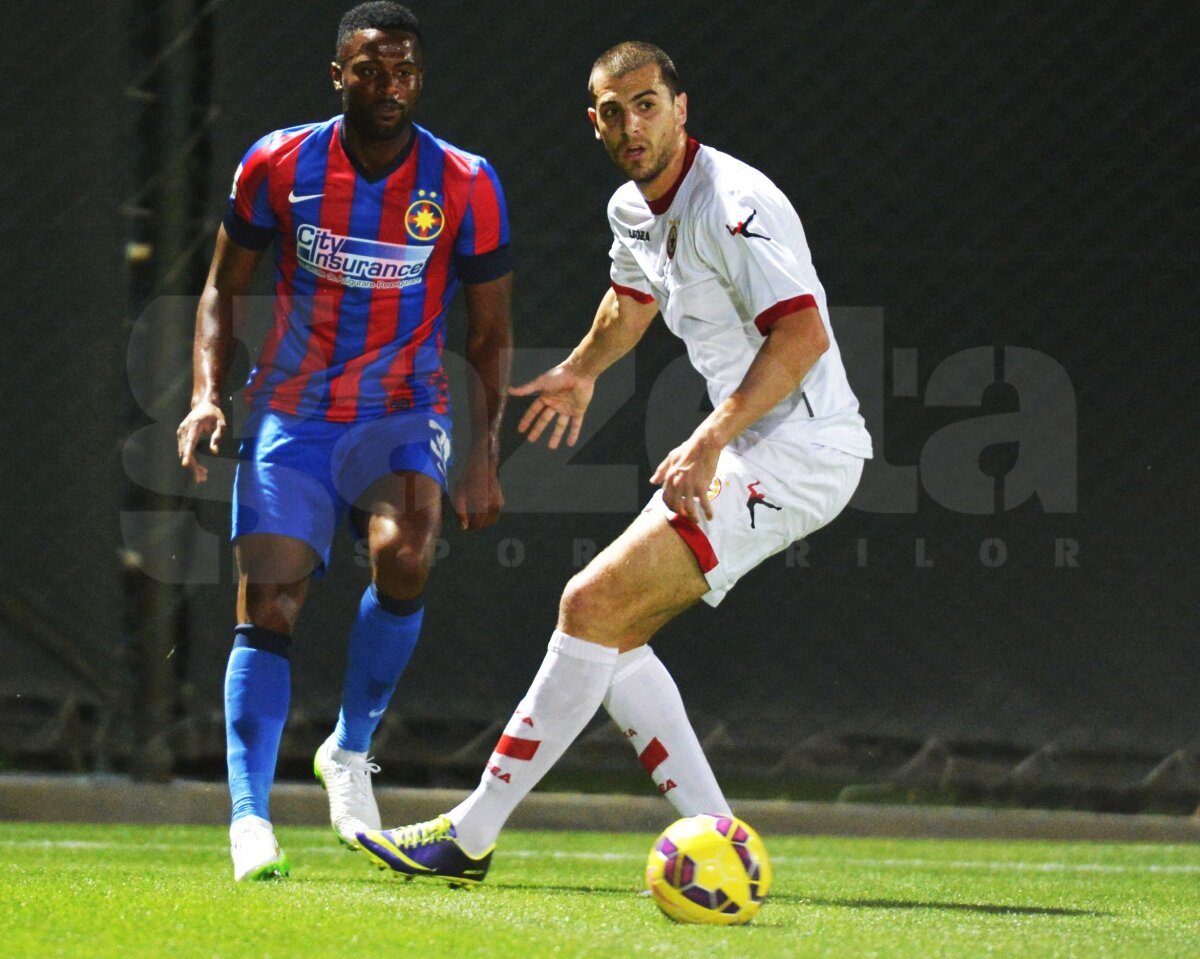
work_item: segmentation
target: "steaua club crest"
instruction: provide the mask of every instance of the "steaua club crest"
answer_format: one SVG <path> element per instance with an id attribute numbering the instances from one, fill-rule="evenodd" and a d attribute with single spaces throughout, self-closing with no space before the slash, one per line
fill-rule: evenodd
<path id="1" fill-rule="evenodd" d="M 718 477 L 714 477 L 707 491 L 707 498 L 710 502 L 719 495 L 722 490 L 722 480 Z"/>
<path id="2" fill-rule="evenodd" d="M 442 208 L 430 198 L 419 199 L 410 205 L 405 216 L 405 226 L 409 235 L 417 240 L 428 241 L 435 239 L 441 232 L 444 226 L 445 218 Z"/>
<path id="3" fill-rule="evenodd" d="M 670 224 L 666 248 L 668 259 L 673 259 L 676 251 L 678 227 L 678 221 L 672 220 Z"/>

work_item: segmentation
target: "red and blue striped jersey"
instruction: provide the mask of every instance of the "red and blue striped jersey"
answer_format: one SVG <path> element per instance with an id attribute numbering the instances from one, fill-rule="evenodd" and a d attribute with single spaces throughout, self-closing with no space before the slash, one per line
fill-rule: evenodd
<path id="1" fill-rule="evenodd" d="M 327 121 L 275 131 L 253 145 L 237 170 L 224 225 L 233 241 L 250 249 L 264 249 L 274 241 L 276 272 L 274 318 L 245 391 L 252 410 L 267 407 L 289 414 L 341 422 L 364 420 L 400 410 L 448 412 L 448 389 L 441 361 L 447 308 L 460 282 L 482 284 L 511 271 L 506 205 L 498 177 L 486 159 L 458 150 L 415 124 L 409 146 L 381 174 L 369 178 L 349 156 L 343 144 L 342 116 Z"/>

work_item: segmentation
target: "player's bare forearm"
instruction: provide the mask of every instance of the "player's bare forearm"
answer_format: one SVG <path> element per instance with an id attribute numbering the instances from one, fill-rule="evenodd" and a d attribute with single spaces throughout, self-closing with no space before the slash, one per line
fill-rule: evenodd
<path id="1" fill-rule="evenodd" d="M 810 308 L 781 317 L 771 328 L 763 344 L 737 389 L 712 412 L 695 431 L 696 436 L 719 448 L 724 447 L 773 408 L 797 388 L 812 367 L 829 346 L 829 340 L 818 310 Z"/>
<path id="2" fill-rule="evenodd" d="M 664 502 L 673 510 L 695 521 L 703 514 L 711 518 L 712 510 L 706 494 L 713 477 L 721 449 L 795 390 L 814 363 L 828 349 L 829 341 L 818 311 L 809 309 L 784 316 L 774 324 L 738 388 L 705 419 L 685 442 L 668 453 L 652 475 L 651 482 L 663 486 Z"/>
<path id="3" fill-rule="evenodd" d="M 452 497 L 453 507 L 463 529 L 481 529 L 496 523 L 503 503 L 498 476 L 499 454 L 499 432 L 506 402 L 510 378 L 512 343 L 511 304 L 512 276 L 508 275 L 486 283 L 465 285 L 465 292 L 468 314 L 466 358 L 472 371 L 468 388 L 473 438 L 465 469 Z"/>
<path id="4" fill-rule="evenodd" d="M 637 345 L 657 312 L 657 306 L 653 303 L 643 304 L 626 295 L 619 295 L 610 286 L 602 299 L 589 331 L 564 364 L 578 374 L 594 381 L 605 370 Z"/>
<path id="5" fill-rule="evenodd" d="M 221 408 L 221 397 L 234 348 L 234 298 L 245 293 L 262 253 L 241 247 L 232 241 L 222 226 L 219 230 L 213 260 L 197 312 L 193 352 L 193 387 L 190 411 L 177 430 L 178 450 L 183 467 L 191 470 L 197 482 L 205 482 L 208 471 L 196 457 L 196 446 L 203 437 L 209 437 L 209 450 L 217 453 L 226 423 Z"/>
<path id="6" fill-rule="evenodd" d="M 554 424 L 547 445 L 555 450 L 565 435 L 569 446 L 574 446 L 579 437 L 585 412 L 593 393 L 595 380 L 601 373 L 636 345 L 656 314 L 657 308 L 652 304 L 641 304 L 630 297 L 617 294 L 611 287 L 602 299 L 589 332 L 566 360 L 533 380 L 511 390 L 514 395 L 537 395 L 517 426 L 530 442 L 536 442 L 547 428 Z"/>
<path id="7" fill-rule="evenodd" d="M 191 402 L 193 408 L 204 402 L 219 406 L 233 351 L 233 305 L 231 296 L 222 294 L 210 283 L 202 294 L 197 314 L 192 356 L 193 374 L 193 387 Z"/>
<path id="8" fill-rule="evenodd" d="M 193 383 L 192 406 L 204 401 L 219 406 L 234 347 L 234 298 L 246 293 L 262 252 L 247 249 L 235 243 L 221 225 L 218 231 L 215 251 L 197 313 L 193 352 Z"/>
<path id="9" fill-rule="evenodd" d="M 468 332 L 466 346 L 466 359 L 474 372 L 469 387 L 474 447 L 485 447 L 490 461 L 496 463 L 499 453 L 499 434 L 510 383 L 512 343 L 511 303 L 512 274 L 485 283 L 465 285 L 465 294 L 468 313 Z"/>

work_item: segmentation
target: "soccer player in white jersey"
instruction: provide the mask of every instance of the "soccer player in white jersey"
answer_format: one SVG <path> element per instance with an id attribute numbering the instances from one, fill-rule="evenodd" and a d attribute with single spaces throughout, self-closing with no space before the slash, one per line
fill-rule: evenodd
<path id="1" fill-rule="evenodd" d="M 660 627 L 701 599 L 714 606 L 754 566 L 834 519 L 853 494 L 872 448 L 830 329 L 828 309 L 798 216 L 783 193 L 762 172 L 690 138 L 685 130 L 688 104 L 671 58 L 651 44 L 627 41 L 602 54 L 590 72 L 591 123 L 611 158 L 630 180 L 615 192 L 607 210 L 613 233 L 611 283 L 587 335 L 564 362 L 511 393 L 535 397 L 519 425 L 531 442 L 548 432 L 550 448 L 575 444 L 598 375 L 634 347 L 659 311 L 705 379 L 714 409 L 657 467 L 650 481 L 660 487 L 640 516 L 566 586 L 546 658 L 496 746 L 476 790 L 452 811 L 430 822 L 357 834 L 365 851 L 403 875 L 432 875 L 467 884 L 483 879 L 504 821 L 588 723 L 602 702 L 633 742 L 643 763 L 681 815 L 730 811 L 684 712 L 675 683 L 646 643 Z"/>

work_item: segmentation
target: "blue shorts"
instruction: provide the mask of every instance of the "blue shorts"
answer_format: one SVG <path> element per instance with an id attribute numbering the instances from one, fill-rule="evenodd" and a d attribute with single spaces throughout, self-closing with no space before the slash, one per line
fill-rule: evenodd
<path id="1" fill-rule="evenodd" d="M 328 565 L 333 535 L 340 521 L 376 480 L 398 471 L 414 471 L 430 476 L 445 489 L 452 456 L 450 417 L 427 412 L 402 412 L 359 423 L 338 423 L 283 414 L 270 409 L 252 414 L 247 423 L 247 435 L 241 442 L 234 486 L 232 539 L 251 533 L 281 534 L 307 542 L 322 559 L 318 574 Z"/>

